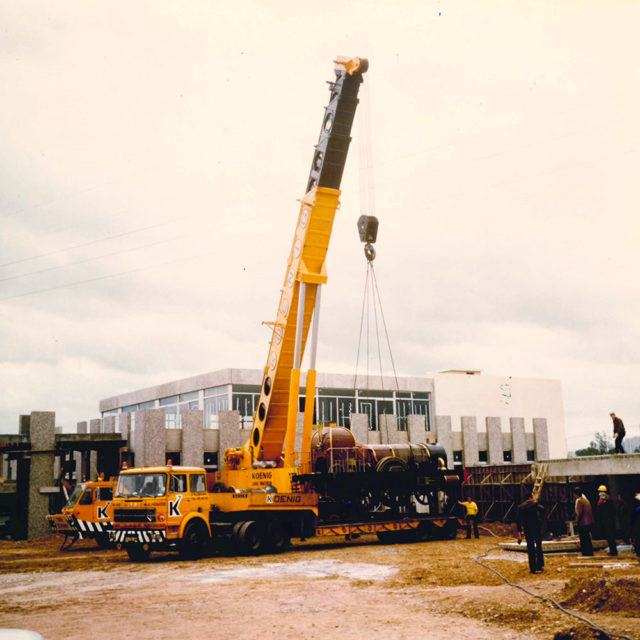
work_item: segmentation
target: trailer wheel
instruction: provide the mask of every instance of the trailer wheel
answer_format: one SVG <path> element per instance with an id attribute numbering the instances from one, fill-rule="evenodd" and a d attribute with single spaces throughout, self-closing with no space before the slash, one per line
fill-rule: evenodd
<path id="1" fill-rule="evenodd" d="M 242 526 L 239 533 L 242 551 L 248 555 L 258 555 L 263 551 L 264 545 L 264 530 L 261 524 L 255 521 L 247 521 Z"/>
<path id="2" fill-rule="evenodd" d="M 138 544 L 130 544 L 126 546 L 126 551 L 131 561 L 136 562 L 145 562 L 149 560 L 150 554 L 150 549 L 148 545 Z"/>
<path id="3" fill-rule="evenodd" d="M 204 554 L 205 548 L 210 538 L 208 530 L 202 521 L 198 520 L 194 520 L 188 524 L 185 530 L 184 535 L 180 543 L 179 553 L 182 558 L 190 560 L 195 560 L 201 558 Z"/>
<path id="4" fill-rule="evenodd" d="M 267 549 L 274 553 L 281 553 L 287 550 L 290 544 L 290 536 L 282 522 L 278 519 L 274 519 L 269 524 L 267 530 L 266 539 Z"/>

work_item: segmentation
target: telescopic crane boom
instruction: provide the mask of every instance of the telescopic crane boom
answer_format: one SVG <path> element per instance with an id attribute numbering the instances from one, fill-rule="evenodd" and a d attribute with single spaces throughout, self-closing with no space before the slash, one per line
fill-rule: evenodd
<path id="1" fill-rule="evenodd" d="M 310 448 L 315 390 L 315 358 L 321 285 L 327 281 L 325 260 L 336 210 L 339 206 L 340 185 L 351 138 L 351 130 L 358 101 L 358 91 L 369 62 L 365 59 L 340 57 L 335 60 L 335 80 L 330 83 L 330 99 L 325 111 L 320 133 L 300 210 L 274 325 L 251 435 L 244 448 L 227 450 L 224 461 L 224 469 L 246 469 L 263 465 L 293 468 L 301 363 L 310 330 L 312 334 L 310 369 L 307 376 L 302 451 L 302 464 L 307 461 Z"/>

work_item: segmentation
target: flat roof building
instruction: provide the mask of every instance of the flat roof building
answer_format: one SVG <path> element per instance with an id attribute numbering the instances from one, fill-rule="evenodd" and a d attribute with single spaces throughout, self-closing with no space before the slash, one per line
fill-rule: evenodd
<path id="1" fill-rule="evenodd" d="M 475 370 L 451 370 L 419 377 L 359 376 L 354 385 L 354 376 L 318 373 L 316 395 L 316 424 L 328 425 L 332 423 L 350 428 L 358 441 L 365 443 L 404 442 L 438 442 L 446 448 L 450 465 L 520 463 L 540 459 L 566 457 L 565 428 L 561 386 L 559 380 L 486 376 Z M 145 447 L 142 420 L 147 410 L 154 410 L 154 433 L 164 440 L 166 457 L 173 456 L 173 462 L 217 466 L 219 452 L 231 446 L 240 446 L 248 439 L 260 393 L 261 369 L 223 369 L 114 396 L 100 401 L 101 417 L 124 434 L 139 433 L 130 439 L 130 446 L 136 455 L 136 464 L 149 464 L 138 455 Z M 298 410 L 303 412 L 305 401 L 305 377 L 303 373 Z M 185 436 L 190 442 L 202 440 L 195 453 L 185 451 Z M 186 415 L 189 421 L 189 437 L 184 434 Z M 160 435 L 158 423 L 164 427 L 165 433 Z M 156 452 L 155 463 L 162 452 Z"/>

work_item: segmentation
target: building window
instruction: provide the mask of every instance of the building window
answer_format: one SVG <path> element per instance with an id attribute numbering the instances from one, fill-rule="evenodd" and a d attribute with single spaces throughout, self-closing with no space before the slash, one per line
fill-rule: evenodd
<path id="1" fill-rule="evenodd" d="M 229 399 L 226 391 L 225 394 L 206 398 L 204 400 L 204 427 L 210 429 L 218 429 L 218 416 L 220 411 L 225 411 L 229 409 L 229 404 L 228 406 Z"/>
<path id="2" fill-rule="evenodd" d="M 204 452 L 203 466 L 208 467 L 215 467 L 217 470 L 218 464 L 218 452 Z"/>
<path id="3" fill-rule="evenodd" d="M 375 401 L 371 400 L 359 400 L 359 413 L 367 415 L 368 419 L 368 431 L 378 431 L 378 427 L 377 416 L 375 412 Z"/>
<path id="4" fill-rule="evenodd" d="M 145 409 L 155 408 L 155 400 L 150 400 L 152 401 L 148 401 L 141 403 L 138 404 L 138 410 Z"/>
<path id="5" fill-rule="evenodd" d="M 488 460 L 487 450 L 486 452 L 486 450 L 480 450 L 479 453 L 479 462 L 484 462 L 485 464 Z"/>
<path id="6" fill-rule="evenodd" d="M 535 461 L 535 451 L 533 450 L 527 450 L 526 457 L 528 462 L 529 461 Z"/>
<path id="7" fill-rule="evenodd" d="M 504 462 L 512 462 L 512 454 L 511 450 L 504 450 L 503 453 L 503 458 Z"/>
<path id="8" fill-rule="evenodd" d="M 355 397 L 338 397 L 338 408 L 337 423 L 339 426 L 343 426 L 350 429 L 351 427 L 351 416 L 355 403 Z"/>
<path id="9" fill-rule="evenodd" d="M 181 452 L 165 452 L 165 460 L 167 464 L 171 464 L 172 466 L 176 466 L 180 465 L 181 461 Z"/>
<path id="10" fill-rule="evenodd" d="M 454 450 L 453 453 L 453 460 L 454 464 L 456 464 L 461 465 L 463 461 L 463 451 L 461 450 Z"/>

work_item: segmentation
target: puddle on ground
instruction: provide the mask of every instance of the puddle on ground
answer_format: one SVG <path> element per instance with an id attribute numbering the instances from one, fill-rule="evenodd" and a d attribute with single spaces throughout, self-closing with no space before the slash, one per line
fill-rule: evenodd
<path id="1" fill-rule="evenodd" d="M 396 573 L 397 569 L 389 566 L 365 563 L 350 563 L 331 560 L 315 560 L 289 563 L 266 563 L 258 566 L 213 570 L 199 573 L 188 578 L 203 583 L 218 583 L 242 579 L 270 578 L 279 577 L 297 577 L 316 578 L 339 577 L 362 580 L 377 580 L 384 579 Z"/>

